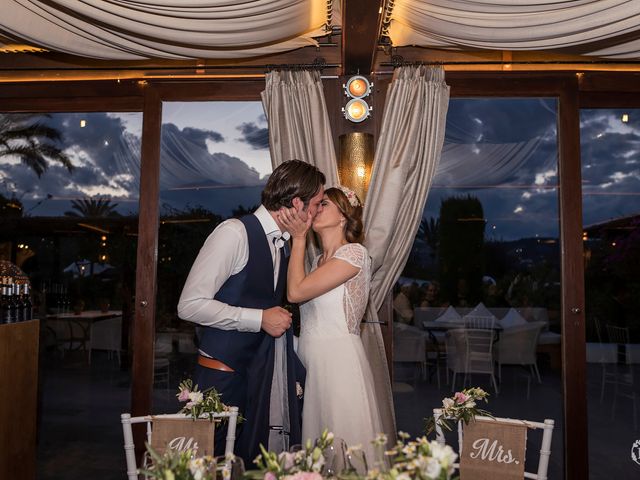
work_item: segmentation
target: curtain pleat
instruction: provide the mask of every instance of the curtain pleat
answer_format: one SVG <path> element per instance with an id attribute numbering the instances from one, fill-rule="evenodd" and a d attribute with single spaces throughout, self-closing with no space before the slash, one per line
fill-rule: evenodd
<path id="1" fill-rule="evenodd" d="M 395 437 L 395 420 L 392 394 L 382 335 L 377 314 L 386 296 L 397 279 L 406 262 L 419 226 L 431 182 L 438 166 L 443 144 L 450 89 L 444 82 L 444 69 L 420 66 L 397 68 L 388 90 L 364 215 L 366 239 L 365 243 L 373 260 L 373 275 L 369 302 L 362 337 L 374 374 L 378 400 L 381 410 L 385 432 L 390 439 Z"/>
<path id="2" fill-rule="evenodd" d="M 424 47 L 458 49 L 533 50 L 562 49 L 566 53 L 597 56 L 607 58 L 633 59 L 640 57 L 640 2 L 633 0 L 530 0 L 520 1 L 498 0 L 395 0 L 391 15 L 388 33 L 394 46 L 418 45 Z"/>
<path id="3" fill-rule="evenodd" d="M 259 0 L 237 1 L 202 0 L 179 1 L 119 0 L 2 0 L 2 11 L 8 14 L 0 16 L 0 34 L 50 50 L 88 57 L 104 59 L 133 60 L 151 58 L 197 58 L 230 59 L 270 54 L 317 44 L 313 38 L 324 35 L 331 19 L 331 0 Z"/>

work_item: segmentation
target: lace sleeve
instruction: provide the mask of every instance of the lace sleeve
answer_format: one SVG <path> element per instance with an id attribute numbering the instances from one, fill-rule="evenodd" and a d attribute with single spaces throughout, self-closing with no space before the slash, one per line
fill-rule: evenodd
<path id="1" fill-rule="evenodd" d="M 363 245 L 355 243 L 351 243 L 345 245 L 341 247 L 335 252 L 334 257 L 345 261 L 356 267 L 362 269 L 368 256 L 367 250 Z"/>

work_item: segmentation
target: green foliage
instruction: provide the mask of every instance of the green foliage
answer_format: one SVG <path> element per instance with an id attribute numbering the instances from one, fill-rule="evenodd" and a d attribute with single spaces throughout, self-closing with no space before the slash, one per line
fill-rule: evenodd
<path id="1" fill-rule="evenodd" d="M 71 205 L 72 210 L 64 213 L 65 216 L 90 218 L 103 217 L 111 217 L 120 216 L 116 210 L 115 210 L 118 204 L 111 204 L 111 200 L 107 198 L 99 197 L 94 198 L 88 197 L 71 201 Z"/>
<path id="2" fill-rule="evenodd" d="M 484 239 L 485 221 L 481 202 L 476 198 L 469 195 L 465 197 L 451 197 L 443 200 L 440 208 L 439 239 L 439 273 L 442 292 L 451 304 L 461 306 L 474 305 L 482 299 L 482 278 L 484 267 Z"/>
<path id="3" fill-rule="evenodd" d="M 59 163 L 70 172 L 74 169 L 70 159 L 58 145 L 62 143 L 62 136 L 59 131 L 34 120 L 34 116 L 29 114 L 21 115 L 14 114 L 10 116 L 6 114 L 0 114 L 0 157 L 7 156 L 20 158 L 21 162 L 30 168 L 40 177 L 48 168 L 51 161 Z"/>

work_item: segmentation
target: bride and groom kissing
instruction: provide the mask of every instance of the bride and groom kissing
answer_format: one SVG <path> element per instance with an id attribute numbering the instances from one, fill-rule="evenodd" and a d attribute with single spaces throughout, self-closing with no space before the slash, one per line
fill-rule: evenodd
<path id="1" fill-rule="evenodd" d="M 178 306 L 179 318 L 196 323 L 199 343 L 196 380 L 201 389 L 215 387 L 226 404 L 237 406 L 246 420 L 240 426 L 235 450 L 248 467 L 259 452 L 259 445 L 276 452 L 288 450 L 291 446 L 318 437 L 327 428 L 349 445 L 361 444 L 367 454 L 370 442 L 382 429 L 371 370 L 360 336 L 360 323 L 368 301 L 371 260 L 363 243 L 362 204 L 354 192 L 341 186 L 324 189 L 325 177 L 316 167 L 298 160 L 290 160 L 275 168 L 262 193 L 260 207 L 252 214 L 222 222 L 207 238 L 192 267 L 183 289 Z M 314 258 L 310 272 L 305 271 L 304 260 L 308 230 L 312 228 L 321 240 L 322 254 Z M 290 302 L 300 304 L 301 333 L 296 350 L 291 326 L 292 314 L 281 306 L 286 296 Z M 223 454 L 226 430 L 218 427 L 215 442 L 217 454 Z"/>

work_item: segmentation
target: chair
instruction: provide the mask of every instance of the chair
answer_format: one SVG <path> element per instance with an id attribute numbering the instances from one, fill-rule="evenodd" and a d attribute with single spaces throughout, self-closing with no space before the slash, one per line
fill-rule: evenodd
<path id="1" fill-rule="evenodd" d="M 424 335 L 421 331 L 414 331 L 411 327 L 397 323 L 395 334 L 393 340 L 393 358 L 394 364 L 411 364 L 414 368 L 414 372 L 412 376 L 412 382 L 415 386 L 418 378 L 425 378 L 426 372 L 426 339 Z"/>
<path id="2" fill-rule="evenodd" d="M 101 320 L 96 320 L 91 323 L 89 338 L 89 363 L 91 363 L 92 350 L 107 350 L 109 359 L 115 354 L 119 366 L 121 362 L 120 354 L 121 350 L 122 316 Z"/>
<path id="3" fill-rule="evenodd" d="M 465 328 L 470 329 L 481 329 L 494 330 L 495 326 L 496 318 L 492 316 L 467 315 L 463 317 Z"/>
<path id="4" fill-rule="evenodd" d="M 445 345 L 446 357 L 447 375 L 446 379 L 448 384 L 449 379 L 448 374 L 449 370 L 453 373 L 452 378 L 452 391 L 455 391 L 456 377 L 458 373 L 465 373 L 465 360 L 464 362 L 466 348 L 465 331 L 464 329 L 450 329 L 445 334 Z"/>
<path id="5" fill-rule="evenodd" d="M 464 384 L 466 385 L 467 379 L 469 374 L 489 374 L 497 396 L 499 391 L 494 373 L 494 358 L 493 354 L 494 336 L 494 331 L 486 329 L 464 329 L 465 348 L 464 367 L 465 373 Z"/>
<path id="6" fill-rule="evenodd" d="M 498 422 L 510 424 L 525 425 L 530 429 L 536 429 L 540 428 L 544 429 L 542 437 L 539 459 L 536 473 L 525 472 L 524 478 L 543 480 L 547 480 L 548 467 L 551 451 L 551 443 L 555 420 L 549 419 L 545 419 L 543 423 L 524 420 L 520 420 L 504 418 L 496 418 L 476 416 L 475 420 L 481 422 Z M 436 440 L 443 445 L 445 444 L 445 438 L 442 428 L 439 424 L 439 420 L 442 415 L 442 409 L 433 409 L 435 422 Z M 462 456 L 463 434 L 462 422 L 458 422 L 458 435 L 459 451 L 460 457 Z M 459 464 L 455 463 L 454 467 L 459 468 Z"/>
<path id="7" fill-rule="evenodd" d="M 182 414 L 153 415 L 133 417 L 128 413 L 123 413 L 121 416 L 124 440 L 124 447 L 126 460 L 128 480 L 138 480 L 137 465 L 135 454 L 135 446 L 133 438 L 132 424 L 146 423 L 146 442 L 151 445 L 152 430 L 152 426 L 154 418 L 176 418 L 174 419 L 191 418 Z M 226 439 L 225 452 L 225 456 L 232 455 L 234 451 L 236 429 L 238 414 L 238 407 L 231 407 L 229 411 L 212 415 L 215 418 L 228 418 L 228 429 Z"/>
<path id="8" fill-rule="evenodd" d="M 163 339 L 158 338 L 155 343 L 154 352 L 154 384 L 165 384 L 167 391 L 170 387 L 170 355 L 173 349 L 171 342 L 162 341 Z"/>
<path id="9" fill-rule="evenodd" d="M 604 398 L 606 384 L 614 385 L 611 418 L 615 417 L 616 404 L 619 396 L 632 400 L 634 429 L 637 425 L 637 415 L 636 394 L 634 388 L 634 377 L 633 366 L 628 364 L 627 359 L 626 346 L 630 344 L 630 338 L 629 329 L 624 327 L 619 327 L 607 324 L 606 329 L 610 343 L 617 344 L 617 363 L 602 364 L 601 403 Z"/>
<path id="10" fill-rule="evenodd" d="M 539 334 L 544 326 L 544 322 L 530 322 L 525 325 L 505 329 L 500 333 L 500 337 L 496 345 L 495 357 L 498 364 L 498 377 L 501 381 L 502 364 L 529 366 L 533 375 L 534 372 L 540 384 L 542 383 L 537 363 L 537 357 L 536 352 Z"/>

